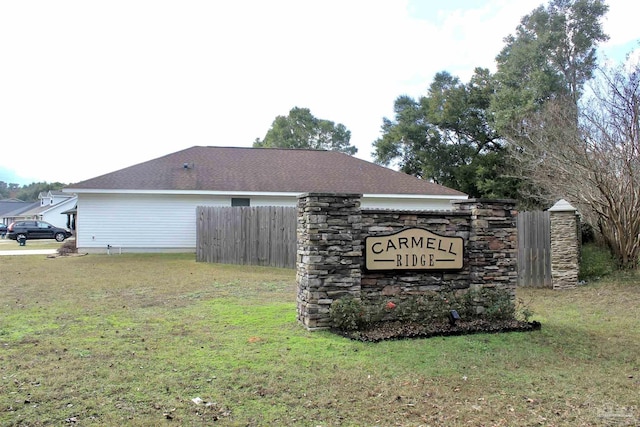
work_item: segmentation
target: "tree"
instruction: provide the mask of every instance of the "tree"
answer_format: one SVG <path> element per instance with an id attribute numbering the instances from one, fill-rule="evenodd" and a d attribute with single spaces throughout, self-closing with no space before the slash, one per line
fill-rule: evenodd
<path id="1" fill-rule="evenodd" d="M 513 139 L 515 157 L 518 161 L 524 176 L 555 199 L 562 197 L 573 203 L 589 223 L 596 226 L 621 268 L 637 269 L 640 252 L 640 155 L 640 67 L 636 64 L 629 72 L 621 68 L 614 70 L 602 70 L 592 89 L 579 106 L 577 120 L 572 97 L 561 98 L 548 102 L 542 110 L 529 114 L 514 133 L 518 133 L 518 138 Z"/>
<path id="2" fill-rule="evenodd" d="M 597 65 L 596 48 L 599 42 L 605 41 L 609 38 L 602 30 L 601 19 L 608 10 L 608 6 L 601 0 L 552 0 L 547 7 L 540 6 L 523 18 L 514 35 L 509 35 L 505 40 L 506 45 L 497 57 L 497 71 L 495 75 L 497 86 L 496 94 L 492 101 L 492 107 L 499 130 L 512 126 L 510 122 L 539 109 L 548 101 L 560 97 L 568 97 L 576 107 L 585 83 L 591 78 Z"/>
<path id="3" fill-rule="evenodd" d="M 13 183 L 8 183 L 4 181 L 0 181 L 0 199 L 7 198 L 9 198 L 12 193 L 13 192 L 19 188 L 19 184 Z"/>
<path id="4" fill-rule="evenodd" d="M 462 191 L 474 197 L 511 197 L 515 194 L 513 180 L 502 176 L 505 166 L 505 153 L 499 136 L 489 122 L 488 110 L 494 90 L 494 81 L 488 70 L 477 68 L 469 83 L 465 84 L 447 72 L 437 73 L 429 88 L 427 95 L 415 100 L 407 96 L 397 98 L 394 109 L 395 120 L 383 119 L 382 137 L 374 142 L 374 155 L 376 162 L 386 165 L 397 163 L 403 172 L 439 183 Z"/>
<path id="5" fill-rule="evenodd" d="M 531 182 L 522 179 L 508 155 L 508 148 L 504 136 L 508 131 L 510 140 L 516 138 L 517 124 L 530 114 L 541 110 L 547 102 L 561 98 L 571 100 L 564 107 L 571 108 L 577 121 L 577 103 L 582 93 L 585 82 L 591 78 L 596 62 L 595 50 L 598 43 L 609 38 L 603 33 L 600 21 L 608 9 L 602 0 L 552 0 L 547 7 L 539 7 L 523 18 L 515 33 L 505 39 L 506 45 L 496 58 L 498 67 L 495 75 L 478 68 L 467 85 L 445 72 L 436 75 L 427 95 L 416 100 L 404 95 L 396 99 L 394 120 L 383 118 L 382 137 L 374 142 L 374 159 L 384 165 L 395 163 L 405 172 L 461 190 L 475 197 L 502 197 L 517 198 L 521 205 L 534 205 L 538 200 L 527 197 L 527 188 Z"/>
<path id="6" fill-rule="evenodd" d="M 352 155 L 357 152 L 357 148 L 350 144 L 351 132 L 342 124 L 336 124 L 331 121 L 317 118 L 312 115 L 309 109 L 305 108 L 294 107 L 290 111 L 288 116 L 277 116 L 263 140 L 257 138 L 254 142 L 253 147 L 269 147 L 324 150 L 340 151 Z"/>

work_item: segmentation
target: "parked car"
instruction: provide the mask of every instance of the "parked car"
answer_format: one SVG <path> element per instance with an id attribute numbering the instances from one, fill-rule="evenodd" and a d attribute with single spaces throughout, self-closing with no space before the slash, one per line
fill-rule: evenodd
<path id="1" fill-rule="evenodd" d="M 33 239 L 54 239 L 60 243 L 73 234 L 67 229 L 57 227 L 44 221 L 27 220 L 25 221 L 19 221 L 9 224 L 7 231 L 7 236 L 9 239 L 18 240 L 24 239 L 28 240 Z"/>
<path id="2" fill-rule="evenodd" d="M 0 238 L 4 239 L 6 235 L 7 231 L 7 225 L 3 224 L 0 224 Z"/>

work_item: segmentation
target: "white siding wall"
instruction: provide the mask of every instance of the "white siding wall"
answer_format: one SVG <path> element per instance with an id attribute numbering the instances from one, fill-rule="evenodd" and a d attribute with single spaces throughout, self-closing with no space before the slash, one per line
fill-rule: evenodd
<path id="1" fill-rule="evenodd" d="M 136 194 L 80 194 L 78 201 L 77 234 L 77 245 L 80 250 L 98 249 L 104 253 L 109 245 L 126 250 L 146 249 L 185 250 L 195 250 L 196 232 L 196 207 L 201 205 L 216 206 L 230 206 L 230 199 L 226 198 L 199 196 L 154 195 Z"/>
<path id="2" fill-rule="evenodd" d="M 293 207 L 297 206 L 297 197 L 277 196 L 270 197 L 264 196 L 247 196 L 250 200 L 251 206 L 286 206 Z"/>

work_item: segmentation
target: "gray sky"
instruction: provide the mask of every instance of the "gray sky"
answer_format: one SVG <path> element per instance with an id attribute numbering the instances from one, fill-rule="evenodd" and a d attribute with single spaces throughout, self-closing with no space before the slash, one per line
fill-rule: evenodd
<path id="1" fill-rule="evenodd" d="M 394 99 L 404 94 L 416 97 L 424 94 L 435 73 L 444 69 L 466 81 L 476 66 L 494 69 L 494 58 L 503 46 L 503 38 L 514 31 L 521 17 L 543 2 L 528 0 L 430 0 L 188 1 L 0 1 L 0 180 L 7 182 L 57 181 L 68 183 L 84 180 L 195 145 L 250 146 L 256 138 L 263 138 L 276 115 L 286 115 L 293 106 L 309 108 L 314 116 L 344 124 L 352 133 L 351 143 L 358 147 L 358 157 L 371 161 L 372 143 L 379 137 L 382 117 L 392 117 Z M 609 0 L 610 8 L 604 26 L 611 38 L 602 51 L 618 61 L 639 44 L 640 32 L 636 24 L 639 3 L 622 0 Z"/>

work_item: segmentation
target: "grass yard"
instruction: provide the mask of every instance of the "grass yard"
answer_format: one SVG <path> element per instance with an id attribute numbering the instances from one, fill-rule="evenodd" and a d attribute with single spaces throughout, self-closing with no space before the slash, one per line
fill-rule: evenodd
<path id="1" fill-rule="evenodd" d="M 528 302 L 542 326 L 541 331 L 365 343 L 351 341 L 328 332 L 308 332 L 296 323 L 295 272 L 291 270 L 215 265 L 194 262 L 193 255 L 95 255 L 50 259 L 43 256 L 0 256 L 0 426 L 74 425 L 185 426 L 263 426 L 286 425 L 315 426 L 577 426 L 640 425 L 640 275 L 609 275 L 602 281 L 570 291 L 518 289 L 518 297 Z"/>

